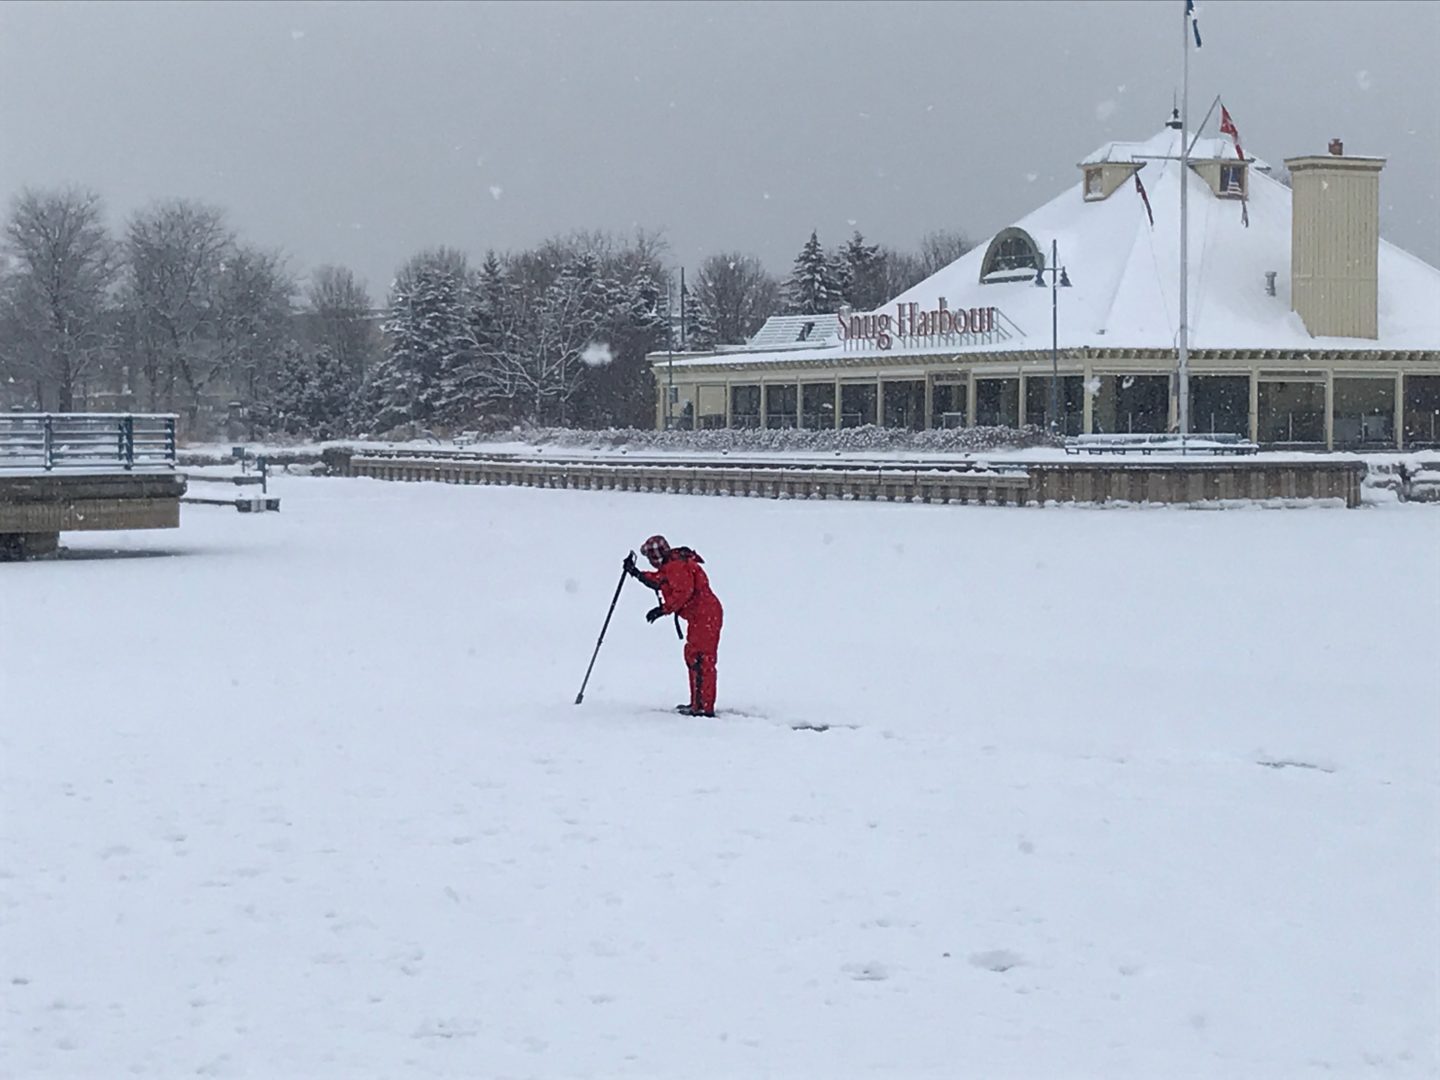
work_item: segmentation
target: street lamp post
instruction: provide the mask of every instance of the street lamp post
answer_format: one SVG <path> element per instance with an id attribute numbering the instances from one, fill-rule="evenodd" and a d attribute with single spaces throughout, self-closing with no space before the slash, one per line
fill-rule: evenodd
<path id="1" fill-rule="evenodd" d="M 1058 287 L 1071 288 L 1071 283 L 1064 267 L 1058 266 L 1058 241 L 1052 239 L 1052 258 L 1049 266 L 1039 269 L 1034 280 L 1035 286 L 1042 288 L 1046 286 L 1045 275 L 1050 274 L 1050 287 L 1052 295 L 1052 372 L 1050 392 L 1049 427 L 1051 434 L 1057 434 L 1060 421 L 1060 404 L 1058 366 Z"/>
<path id="2" fill-rule="evenodd" d="M 666 432 L 673 429 L 674 377 L 673 365 L 674 361 L 674 329 L 671 308 L 671 294 L 667 282 L 667 300 L 665 316 L 667 335 L 667 386 L 665 396 L 664 423 Z"/>

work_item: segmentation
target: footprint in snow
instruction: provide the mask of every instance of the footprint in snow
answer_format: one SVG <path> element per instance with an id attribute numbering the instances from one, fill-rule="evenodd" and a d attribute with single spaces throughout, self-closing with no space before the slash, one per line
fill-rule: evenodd
<path id="1" fill-rule="evenodd" d="M 995 972 L 1002 973 L 1023 963 L 1023 959 L 1017 954 L 1011 951 L 1002 949 L 971 954 L 968 961 L 974 966 Z"/>
<path id="2" fill-rule="evenodd" d="M 855 981 L 883 981 L 889 978 L 891 973 L 889 968 L 884 964 L 874 961 L 870 962 L 844 965 L 841 969 Z"/>

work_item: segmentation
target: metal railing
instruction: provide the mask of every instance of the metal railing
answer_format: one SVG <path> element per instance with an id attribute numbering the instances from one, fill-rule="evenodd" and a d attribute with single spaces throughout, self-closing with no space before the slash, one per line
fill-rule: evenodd
<path id="1" fill-rule="evenodd" d="M 906 474 L 918 469 L 951 473 L 980 473 L 988 475 L 1005 472 L 1023 474 L 1023 468 L 952 457 L 911 457 L 902 460 L 854 455 L 843 459 L 831 451 L 769 453 L 762 451 L 718 454 L 701 452 L 694 459 L 678 453 L 632 451 L 621 456 L 547 449 L 542 452 L 489 451 L 461 448 L 370 447 L 356 444 L 345 449 L 345 454 L 356 459 L 488 464 L 529 464 L 555 466 L 592 466 L 611 469 L 639 466 L 685 470 L 717 470 L 743 468 L 750 471 L 795 469 Z"/>
<path id="2" fill-rule="evenodd" d="M 0 413 L 0 470 L 83 471 L 125 471 L 176 468 L 176 416 L 169 414 L 119 414 L 87 413 L 40 414 Z"/>
<path id="3" fill-rule="evenodd" d="M 1065 449 L 1068 454 L 1088 453 L 1093 454 L 1158 453 L 1221 454 L 1252 454 L 1258 452 L 1259 446 L 1238 434 L 1220 432 L 1216 433 L 1192 433 L 1182 440 L 1178 434 L 1170 433 L 1099 433 L 1070 436 L 1066 439 Z"/>

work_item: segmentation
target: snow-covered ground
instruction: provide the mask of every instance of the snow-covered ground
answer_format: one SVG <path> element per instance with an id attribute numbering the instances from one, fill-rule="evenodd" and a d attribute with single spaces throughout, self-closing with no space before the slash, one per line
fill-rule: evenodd
<path id="1" fill-rule="evenodd" d="M 0 1077 L 316 1077 L 1257 1078 L 1437 1075 L 1440 947 L 1440 514 L 1430 507 L 1246 511 L 949 508 L 416 485 L 274 476 L 280 515 L 186 506 L 179 532 L 67 535 L 68 559 L 0 567 Z M 644 623 L 649 593 L 627 584 L 582 706 L 572 704 L 627 551 L 656 530 L 702 551 L 728 615 L 720 652 L 720 704 L 747 715 L 691 720 L 662 711 L 685 695 L 673 625 Z"/>

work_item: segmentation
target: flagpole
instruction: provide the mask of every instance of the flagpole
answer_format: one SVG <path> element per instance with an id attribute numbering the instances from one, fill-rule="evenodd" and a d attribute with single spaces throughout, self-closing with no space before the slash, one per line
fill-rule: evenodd
<path id="1" fill-rule="evenodd" d="M 1182 454 L 1185 453 L 1189 427 L 1188 344 L 1188 149 L 1189 136 L 1188 113 L 1188 66 L 1190 26 L 1190 0 L 1182 0 L 1182 39 L 1183 61 L 1181 114 L 1180 197 L 1180 261 L 1177 405 Z"/>

